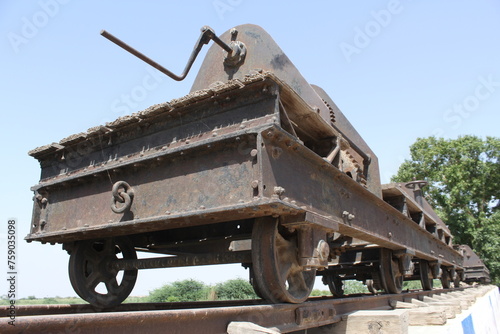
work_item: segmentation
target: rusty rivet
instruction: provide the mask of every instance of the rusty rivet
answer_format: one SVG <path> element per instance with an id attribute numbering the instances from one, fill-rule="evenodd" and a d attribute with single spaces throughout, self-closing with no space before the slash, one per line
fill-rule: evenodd
<path id="1" fill-rule="evenodd" d="M 278 159 L 282 153 L 284 151 L 281 148 L 277 147 L 273 147 L 272 150 L 272 156 L 274 159 Z"/>
<path id="2" fill-rule="evenodd" d="M 250 153 L 251 156 L 253 157 L 257 156 L 258 152 L 258 150 L 256 149 L 252 149 Z"/>
<path id="3" fill-rule="evenodd" d="M 253 189 L 257 189 L 259 184 L 259 181 L 258 180 L 254 180 L 251 182 L 251 186 Z"/>
<path id="4" fill-rule="evenodd" d="M 285 191 L 285 188 L 279 186 L 275 186 L 274 189 L 274 194 L 278 195 L 282 195 Z"/>

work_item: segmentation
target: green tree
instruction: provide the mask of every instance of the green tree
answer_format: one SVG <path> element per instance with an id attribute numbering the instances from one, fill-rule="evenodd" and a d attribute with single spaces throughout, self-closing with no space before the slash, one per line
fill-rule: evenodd
<path id="1" fill-rule="evenodd" d="M 252 285 L 246 280 L 240 278 L 238 279 L 234 279 L 223 282 L 216 285 L 215 290 L 216 296 L 218 300 L 229 300 L 252 299 L 256 299 L 258 298 L 253 289 Z"/>
<path id="2" fill-rule="evenodd" d="M 177 302 L 196 301 L 205 300 L 207 296 L 207 292 L 208 288 L 201 282 L 196 280 L 190 279 L 185 279 L 187 280 L 177 281 L 163 286 L 150 292 L 149 297 L 150 302 Z"/>
<path id="3" fill-rule="evenodd" d="M 498 256 L 499 248 L 499 222 L 498 214 L 500 194 L 500 138 L 488 137 L 484 140 L 475 136 L 463 136 L 456 139 L 447 140 L 433 137 L 419 138 L 410 148 L 410 160 L 405 160 L 392 180 L 396 182 L 406 182 L 415 179 L 425 179 L 430 183 L 424 190 L 427 199 L 435 209 L 439 216 L 450 228 L 455 238 L 454 242 L 458 244 L 468 244 L 488 265 L 493 279 L 500 279 L 500 264 Z"/>
<path id="4" fill-rule="evenodd" d="M 477 252 L 489 268 L 493 283 L 500 285 L 500 210 L 497 210 L 492 216 L 485 220 L 486 221 L 476 235 L 473 245 L 473 249 L 478 250 Z"/>

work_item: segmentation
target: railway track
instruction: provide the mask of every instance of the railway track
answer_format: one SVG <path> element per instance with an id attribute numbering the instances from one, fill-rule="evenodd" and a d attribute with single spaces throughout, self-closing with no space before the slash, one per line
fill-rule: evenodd
<path id="1" fill-rule="evenodd" d="M 8 325 L 8 318 L 1 318 L 0 332 L 5 333 L 160 333 L 228 333 L 228 324 L 241 323 L 251 323 L 283 333 L 291 333 L 318 328 L 341 321 L 342 317 L 351 312 L 360 310 L 389 309 L 405 302 L 426 300 L 430 297 L 440 300 L 455 298 L 460 291 L 474 292 L 473 290 L 486 290 L 484 286 L 478 289 L 461 287 L 453 289 L 424 291 L 408 291 L 401 294 L 353 295 L 342 298 L 320 297 L 309 298 L 304 304 L 269 304 L 261 300 L 179 303 L 158 303 L 124 304 L 107 311 L 97 311 L 89 304 L 69 305 L 35 305 L 17 306 L 15 326 Z"/>

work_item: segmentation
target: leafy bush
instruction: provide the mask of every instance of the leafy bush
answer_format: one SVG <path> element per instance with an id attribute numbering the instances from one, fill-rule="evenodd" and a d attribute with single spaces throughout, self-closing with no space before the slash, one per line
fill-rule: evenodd
<path id="1" fill-rule="evenodd" d="M 331 296 L 331 295 L 330 291 L 326 290 L 313 289 L 310 295 L 311 296 L 313 297 L 318 296 Z"/>
<path id="2" fill-rule="evenodd" d="M 234 279 L 223 282 L 216 285 L 215 288 L 216 299 L 221 300 L 229 300 L 252 299 L 256 299 L 258 298 L 253 289 L 252 285 L 246 280 L 240 278 L 238 279 Z"/>
<path id="3" fill-rule="evenodd" d="M 369 292 L 367 288 L 362 282 L 354 280 L 346 280 L 348 281 L 344 281 L 344 293 L 347 294 L 352 294 L 367 293 Z"/>
<path id="4" fill-rule="evenodd" d="M 163 286 L 150 292 L 149 299 L 150 302 L 176 302 L 195 301 L 206 300 L 208 292 L 208 287 L 203 283 L 199 281 L 191 279 L 185 279 L 187 280 L 177 281 Z"/>

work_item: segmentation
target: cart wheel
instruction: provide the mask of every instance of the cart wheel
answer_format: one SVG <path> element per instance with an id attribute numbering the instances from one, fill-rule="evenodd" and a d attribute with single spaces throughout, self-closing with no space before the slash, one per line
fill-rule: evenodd
<path id="1" fill-rule="evenodd" d="M 304 271 L 298 262 L 297 253 L 297 237 L 295 233 L 289 233 L 280 227 L 276 219 L 263 218 L 255 221 L 252 234 L 252 248 L 253 278 L 254 282 L 257 286 L 256 292 L 265 299 L 273 303 L 287 302 L 292 303 L 300 303 L 306 300 L 309 296 L 313 288 L 315 281 L 316 270 L 312 270 Z"/>
<path id="2" fill-rule="evenodd" d="M 442 271 L 440 281 L 441 279 L 442 286 L 444 289 L 448 289 L 451 288 L 451 276 L 449 270 L 445 269 L 447 268 L 442 267 Z"/>
<path id="3" fill-rule="evenodd" d="M 459 288 L 460 287 L 461 277 L 462 276 L 460 272 L 457 272 L 456 276 L 453 282 L 455 288 Z"/>
<path id="4" fill-rule="evenodd" d="M 420 279 L 423 291 L 424 290 L 432 290 L 433 288 L 433 278 L 431 274 L 430 265 L 429 267 L 428 261 L 424 260 L 419 260 Z"/>
<path id="5" fill-rule="evenodd" d="M 402 292 L 403 276 L 399 269 L 398 259 L 393 257 L 391 250 L 382 248 L 380 251 L 380 272 L 381 284 L 383 288 L 386 293 L 398 294 Z"/>
<path id="6" fill-rule="evenodd" d="M 344 296 L 343 282 L 341 278 L 337 275 L 330 274 L 328 275 L 323 276 L 323 283 L 327 285 L 328 285 L 330 291 L 334 297 L 340 297 Z"/>
<path id="7" fill-rule="evenodd" d="M 118 270 L 113 269 L 109 267 L 111 261 L 118 259 L 117 255 L 121 254 L 121 258 L 128 259 L 137 259 L 135 250 L 126 238 L 108 238 L 110 239 L 92 240 L 86 240 L 77 242 L 70 256 L 69 265 L 69 275 L 72 286 L 77 294 L 92 305 L 98 308 L 108 308 L 118 305 L 126 299 L 132 290 L 136 281 L 138 270 L 126 270 L 122 273 Z"/>
<path id="8" fill-rule="evenodd" d="M 257 285 L 254 274 L 254 270 L 252 265 L 250 265 L 249 270 L 249 281 L 252 286 L 255 293 L 259 298 L 264 299 L 264 298 Z"/>

